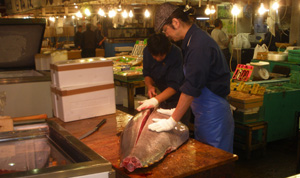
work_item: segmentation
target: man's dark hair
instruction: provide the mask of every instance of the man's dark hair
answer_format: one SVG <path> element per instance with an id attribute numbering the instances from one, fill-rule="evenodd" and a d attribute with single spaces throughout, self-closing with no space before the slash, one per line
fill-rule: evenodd
<path id="1" fill-rule="evenodd" d="M 214 26 L 217 27 L 219 27 L 221 25 L 222 21 L 220 19 L 216 19 L 214 22 Z"/>
<path id="2" fill-rule="evenodd" d="M 168 54 L 171 48 L 171 43 L 167 37 L 163 34 L 159 33 L 161 34 L 154 34 L 149 37 L 147 41 L 147 46 L 149 50 L 150 54 L 155 56 L 160 55 Z"/>
<path id="3" fill-rule="evenodd" d="M 172 19 L 175 18 L 179 19 L 184 22 L 188 24 L 192 24 L 193 23 L 189 17 L 189 15 L 190 11 L 184 12 L 183 8 L 177 8 L 166 21 L 167 22 L 163 25 L 172 25 L 170 26 L 174 29 L 173 25 L 172 24 Z"/>
<path id="4" fill-rule="evenodd" d="M 91 24 L 89 22 L 87 25 L 86 23 L 86 28 L 87 30 L 91 30 Z"/>

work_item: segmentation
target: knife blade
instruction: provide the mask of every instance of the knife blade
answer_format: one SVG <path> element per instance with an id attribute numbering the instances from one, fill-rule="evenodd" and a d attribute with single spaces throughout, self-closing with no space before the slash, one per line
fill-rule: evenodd
<path id="1" fill-rule="evenodd" d="M 79 137 L 79 141 L 80 140 L 87 137 L 95 132 L 105 123 L 106 123 L 106 119 L 103 119 L 95 128 L 82 135 L 83 136 Z"/>

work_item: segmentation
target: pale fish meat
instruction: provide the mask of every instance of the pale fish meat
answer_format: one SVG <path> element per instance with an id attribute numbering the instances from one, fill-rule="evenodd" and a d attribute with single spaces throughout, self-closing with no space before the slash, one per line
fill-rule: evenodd
<path id="1" fill-rule="evenodd" d="M 155 110 L 148 109 L 141 112 L 136 115 L 129 121 L 121 135 L 120 142 L 120 161 L 121 159 L 120 167 L 124 167 L 130 172 L 134 171 L 137 168 L 142 168 L 147 167 L 152 164 L 160 160 L 168 153 L 175 150 L 186 141 L 188 140 L 189 136 L 189 132 L 187 126 L 179 122 L 177 124 L 172 130 L 165 132 L 159 132 L 159 133 L 151 131 L 147 128 L 149 124 L 153 123 L 152 118 L 168 119 L 170 116 L 159 113 Z"/>

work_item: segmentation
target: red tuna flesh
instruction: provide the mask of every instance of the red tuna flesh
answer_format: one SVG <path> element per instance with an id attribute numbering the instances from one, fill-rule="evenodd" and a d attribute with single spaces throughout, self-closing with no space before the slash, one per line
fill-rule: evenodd
<path id="1" fill-rule="evenodd" d="M 152 164 L 162 159 L 164 155 L 170 152 L 175 150 L 186 141 L 188 140 L 189 136 L 189 132 L 187 127 L 183 124 L 179 122 L 177 124 L 172 130 L 165 132 L 159 132 L 159 133 L 151 131 L 147 128 L 149 124 L 153 123 L 152 118 L 168 119 L 170 116 L 159 113 L 155 110 L 153 112 L 149 109 L 139 113 L 130 120 L 124 129 L 121 135 L 120 140 L 120 154 L 121 162 L 120 167 L 126 168 L 129 172 L 133 172 L 136 168 L 140 168 L 147 167 Z"/>

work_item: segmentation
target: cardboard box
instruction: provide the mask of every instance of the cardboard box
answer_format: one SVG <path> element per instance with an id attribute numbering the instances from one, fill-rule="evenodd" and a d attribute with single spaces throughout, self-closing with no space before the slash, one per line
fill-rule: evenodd
<path id="1" fill-rule="evenodd" d="M 88 85 L 105 84 L 114 83 L 113 72 L 113 64 L 111 60 L 107 60 L 104 58 L 84 58 L 86 59 L 71 60 L 60 62 L 53 64 L 49 67 L 51 68 L 51 73 L 52 85 L 57 88 L 71 87 Z"/>
<path id="2" fill-rule="evenodd" d="M 68 59 L 78 59 L 82 58 L 81 55 L 81 50 L 70 50 L 72 51 L 68 51 Z"/>
<path id="3" fill-rule="evenodd" d="M 53 87 L 51 87 L 53 111 L 55 116 L 65 122 L 67 122 L 89 118 L 103 115 L 112 114 L 116 112 L 115 98 L 114 83 L 109 83 L 111 84 L 91 85 L 80 87 L 69 87 L 61 89 Z"/>
<path id="4" fill-rule="evenodd" d="M 105 51 L 106 50 L 97 48 L 96 51 L 96 57 L 104 57 L 105 55 Z"/>
<path id="5" fill-rule="evenodd" d="M 262 96 L 249 94 L 237 91 L 230 91 L 232 92 L 228 95 L 228 99 L 229 103 L 237 108 L 241 109 L 245 109 L 259 107 L 263 105 L 263 101 L 264 97 Z"/>

